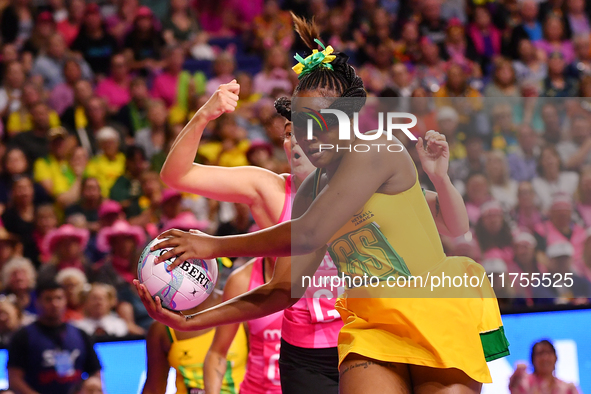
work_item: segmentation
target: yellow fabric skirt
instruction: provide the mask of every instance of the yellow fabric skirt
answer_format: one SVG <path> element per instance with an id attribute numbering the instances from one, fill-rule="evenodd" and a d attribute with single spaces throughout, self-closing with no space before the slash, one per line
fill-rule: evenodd
<path id="1" fill-rule="evenodd" d="M 491 383 L 492 379 L 486 362 L 508 355 L 508 342 L 505 336 L 497 300 L 481 265 L 465 257 L 446 257 L 428 274 L 421 275 L 424 279 L 432 275 L 461 276 L 484 278 L 477 288 L 438 288 L 404 289 L 360 287 L 349 289 L 337 300 L 336 305 L 344 324 L 339 336 L 339 366 L 350 352 L 377 360 L 440 368 L 458 368 L 480 383 Z"/>

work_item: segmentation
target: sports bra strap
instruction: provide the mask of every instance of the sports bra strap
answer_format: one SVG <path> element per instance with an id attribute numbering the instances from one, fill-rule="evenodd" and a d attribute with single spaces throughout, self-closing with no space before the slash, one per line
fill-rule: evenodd
<path id="1" fill-rule="evenodd" d="M 319 190 L 320 182 L 322 171 L 322 169 L 318 168 L 317 168 L 315 172 L 314 178 L 313 191 L 313 199 L 315 199 L 317 195 Z"/>

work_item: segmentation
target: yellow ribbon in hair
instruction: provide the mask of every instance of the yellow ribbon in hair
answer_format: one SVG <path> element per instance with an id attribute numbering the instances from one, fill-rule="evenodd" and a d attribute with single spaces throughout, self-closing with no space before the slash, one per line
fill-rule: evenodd
<path id="1" fill-rule="evenodd" d="M 317 39 L 313 40 L 320 45 L 324 49 L 321 51 L 314 49 L 312 54 L 304 59 L 298 53 L 294 57 L 299 63 L 292 67 L 292 68 L 297 75 L 299 79 L 311 72 L 319 67 L 324 67 L 333 70 L 331 63 L 337 56 L 331 54 L 335 51 L 330 45 L 326 47 Z"/>

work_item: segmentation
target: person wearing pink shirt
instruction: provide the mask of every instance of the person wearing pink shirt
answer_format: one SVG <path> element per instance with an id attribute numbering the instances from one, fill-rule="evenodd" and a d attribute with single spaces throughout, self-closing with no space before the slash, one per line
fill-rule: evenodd
<path id="1" fill-rule="evenodd" d="M 527 373 L 527 365 L 523 364 L 519 364 L 510 379 L 509 386 L 511 394 L 549 393 L 554 394 L 581 394 L 573 383 L 567 383 L 553 376 L 556 368 L 557 356 L 556 350 L 553 345 L 549 340 L 541 340 L 532 345 L 531 357 L 531 361 L 533 368 L 533 373 Z"/>
<path id="2" fill-rule="evenodd" d="M 95 90 L 96 95 L 105 99 L 109 108 L 109 112 L 116 113 L 122 107 L 131 101 L 130 86 L 131 77 L 130 77 L 128 64 L 124 55 L 120 54 L 116 54 L 111 59 L 111 75 L 107 78 L 103 79 L 97 86 Z"/>
<path id="3" fill-rule="evenodd" d="M 151 97 L 162 99 L 168 108 L 176 106 L 184 111 L 188 111 L 190 96 L 199 95 L 203 94 L 205 90 L 206 78 L 202 72 L 197 72 L 192 74 L 188 71 L 183 71 L 183 64 L 185 60 L 185 51 L 182 46 L 174 46 L 169 49 L 165 58 L 167 62 L 166 68 L 154 80 L 151 92 Z"/>

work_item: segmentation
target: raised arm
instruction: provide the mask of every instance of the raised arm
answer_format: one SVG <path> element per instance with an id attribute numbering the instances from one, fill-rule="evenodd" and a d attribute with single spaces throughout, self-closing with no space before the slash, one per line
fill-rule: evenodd
<path id="1" fill-rule="evenodd" d="M 169 267 L 177 266 L 189 258 L 208 258 L 218 256 L 278 256 L 299 255 L 312 253 L 326 245 L 330 239 L 369 199 L 376 192 L 395 194 L 408 190 L 416 181 L 416 170 L 408 152 L 394 153 L 384 150 L 370 154 L 352 152 L 344 155 L 330 181 L 302 216 L 297 219 L 287 222 L 250 234 L 222 237 L 214 237 L 203 234 L 192 234 L 177 230 L 166 231 L 160 238 L 169 238 L 157 244 L 157 249 L 172 248 L 157 260 L 161 262 L 176 256 L 176 260 Z M 302 190 L 298 190 L 294 207 Z"/>
<path id="2" fill-rule="evenodd" d="M 198 111 L 183 129 L 173 144 L 161 171 L 161 177 L 164 183 L 175 189 L 200 195 L 215 200 L 248 204 L 255 220 L 262 227 L 267 227 L 276 223 L 282 209 L 285 190 L 285 179 L 281 176 L 260 167 L 247 166 L 231 168 L 196 164 L 194 160 L 206 125 L 224 113 L 234 111 L 238 101 L 239 86 L 235 81 L 222 85 Z"/>
<path id="3" fill-rule="evenodd" d="M 449 147 L 443 135 L 433 131 L 428 131 L 425 137 L 426 147 L 420 137 L 416 146 L 422 166 L 435 188 L 436 192 L 427 191 L 425 195 L 437 227 L 440 234 L 455 237 L 460 236 L 469 231 L 469 221 L 463 199 L 461 195 L 453 185 L 448 175 L 449 155 Z"/>

